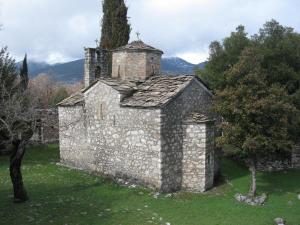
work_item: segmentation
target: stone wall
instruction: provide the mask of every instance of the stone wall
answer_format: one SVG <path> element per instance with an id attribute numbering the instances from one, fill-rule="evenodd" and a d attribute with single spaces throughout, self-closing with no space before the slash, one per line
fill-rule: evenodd
<path id="1" fill-rule="evenodd" d="M 257 169 L 260 171 L 278 171 L 282 170 L 291 169 L 292 168 L 291 159 L 286 159 L 284 160 L 276 158 L 269 158 L 266 160 L 259 160 L 257 164 Z"/>
<path id="2" fill-rule="evenodd" d="M 212 101 L 212 95 L 205 91 L 204 88 L 199 88 L 200 82 L 194 80 L 180 95 L 162 109 L 162 163 L 162 181 L 163 179 L 162 189 L 167 192 L 181 189 L 182 179 L 182 169 L 183 151 L 184 145 L 183 141 L 185 138 L 185 129 L 183 125 L 183 122 L 186 117 L 193 112 L 198 112 L 204 114 L 211 114 L 210 109 Z M 202 137 L 194 137 L 198 139 Z"/>
<path id="3" fill-rule="evenodd" d="M 60 149 L 60 157 L 62 162 L 68 165 L 73 166 L 84 169 L 92 169 L 91 161 L 93 160 L 92 156 L 88 150 L 87 145 L 88 139 L 86 129 L 86 122 L 84 108 L 83 106 L 74 106 L 70 107 L 59 107 L 59 127 Z"/>
<path id="4" fill-rule="evenodd" d="M 161 56 L 157 53 L 152 53 L 150 52 L 146 54 L 146 76 L 158 75 L 161 74 Z"/>
<path id="5" fill-rule="evenodd" d="M 192 129 L 183 123 L 184 118 L 193 111 L 210 114 L 211 95 L 206 91 L 199 88 L 200 83 L 194 80 L 179 96 L 161 109 L 138 108 L 120 107 L 121 94 L 111 87 L 99 82 L 85 92 L 85 106 L 60 107 L 60 145 L 62 162 L 68 165 L 99 172 L 99 173 L 116 177 L 130 178 L 154 188 L 167 192 L 179 190 L 183 187 L 197 187 L 197 191 L 202 191 L 209 187 L 213 178 L 213 167 L 208 166 L 208 170 L 201 170 L 206 164 L 209 157 L 209 165 L 213 165 L 214 157 L 212 153 L 213 149 L 211 128 L 207 129 L 197 125 Z M 183 182 L 183 172 L 187 166 L 186 161 L 183 157 L 188 150 L 197 157 L 204 154 L 204 159 L 199 162 L 199 179 L 185 177 Z M 207 150 L 203 152 L 203 146 L 189 145 L 187 140 L 192 139 L 196 142 L 202 140 Z M 187 135 L 188 128 L 191 132 Z M 202 187 L 198 182 L 203 182 Z M 64 125 L 67 129 L 63 129 Z"/>
<path id="6" fill-rule="evenodd" d="M 298 142 L 294 147 L 292 154 L 292 161 L 291 159 L 292 166 L 293 168 L 300 169 L 300 142 Z"/>
<path id="7" fill-rule="evenodd" d="M 192 123 L 188 122 L 184 126 L 185 133 L 185 137 L 183 141 L 183 150 L 182 173 L 182 188 L 190 191 L 197 192 L 202 192 L 212 187 L 214 179 L 214 138 L 214 123 L 210 121 L 205 122 Z"/>
<path id="8" fill-rule="evenodd" d="M 109 54 L 107 50 L 99 48 L 85 48 L 85 54 L 84 73 L 84 77 L 85 87 L 89 87 L 95 80 L 101 77 L 109 77 L 109 60 L 108 58 Z"/>
<path id="9" fill-rule="evenodd" d="M 258 162 L 258 170 L 263 171 L 278 171 L 288 169 L 300 169 L 300 142 L 299 142 L 294 145 L 294 146 L 291 153 L 290 152 L 290 156 L 287 156 L 286 159 L 284 159 L 277 157 L 270 157 L 267 159 L 263 159 Z"/>
<path id="10" fill-rule="evenodd" d="M 97 48 L 96 51 L 97 59 L 95 71 L 95 78 L 106 77 L 110 77 L 109 70 L 109 52 L 107 50 L 99 48 Z"/>
<path id="11" fill-rule="evenodd" d="M 81 158 L 81 163 L 87 164 L 93 170 L 108 175 L 119 177 L 128 177 L 136 179 L 142 182 L 159 189 L 160 185 L 160 110 L 143 110 L 127 108 L 120 108 L 120 95 L 117 91 L 106 85 L 99 83 L 85 93 L 86 104 L 85 108 L 87 129 L 87 137 L 88 143 L 87 154 L 91 156 L 85 162 Z M 78 161 L 75 163 L 82 167 Z"/>
<path id="12" fill-rule="evenodd" d="M 94 82 L 95 78 L 96 60 L 96 49 L 94 48 L 85 48 L 85 55 L 84 72 L 84 79 L 85 87 L 87 87 L 91 85 Z"/>
<path id="13" fill-rule="evenodd" d="M 134 52 L 130 52 L 130 54 L 126 52 L 114 52 L 112 62 L 112 78 L 118 78 L 130 80 L 145 80 L 146 78 L 155 74 L 157 75 L 160 74 L 160 62 L 161 56 L 159 53 L 145 52 L 141 52 L 138 51 Z"/>

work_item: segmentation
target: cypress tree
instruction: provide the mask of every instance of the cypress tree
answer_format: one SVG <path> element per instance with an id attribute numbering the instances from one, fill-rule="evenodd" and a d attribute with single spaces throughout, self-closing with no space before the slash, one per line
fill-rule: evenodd
<path id="1" fill-rule="evenodd" d="M 26 53 L 25 55 L 22 66 L 20 70 L 20 87 L 22 91 L 26 90 L 27 88 L 29 79 L 28 74 L 27 56 L 27 55 Z"/>
<path id="2" fill-rule="evenodd" d="M 128 8 L 123 0 L 104 0 L 102 4 L 103 8 L 102 28 L 101 33 L 100 47 L 103 49 L 112 50 L 119 47 L 127 44 L 129 40 L 131 29 L 127 16 Z M 110 53 L 108 62 L 109 64 L 109 72 L 111 72 L 111 55 Z"/>

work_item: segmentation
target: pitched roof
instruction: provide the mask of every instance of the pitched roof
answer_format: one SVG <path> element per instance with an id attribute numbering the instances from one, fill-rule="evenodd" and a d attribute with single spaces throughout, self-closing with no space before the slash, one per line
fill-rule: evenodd
<path id="1" fill-rule="evenodd" d="M 139 40 L 140 41 L 134 41 L 124 46 L 122 46 L 118 48 L 113 50 L 113 52 L 116 51 L 153 51 L 160 52 L 162 55 L 163 53 L 164 52 L 151 46 L 146 44 L 143 42 Z"/>
<path id="2" fill-rule="evenodd" d="M 154 76 L 149 78 L 145 81 L 141 83 L 131 81 L 109 78 L 103 78 L 99 79 L 92 84 L 88 87 L 72 95 L 56 105 L 61 106 L 67 106 L 84 105 L 84 93 L 94 87 L 98 83 L 100 82 L 105 84 L 125 95 L 125 97 L 121 100 L 120 105 L 124 107 L 149 108 L 156 108 L 161 107 L 173 99 L 183 91 L 191 82 L 194 79 L 198 81 L 202 84 L 200 79 L 199 81 L 195 76 L 182 75 L 180 76 Z"/>
<path id="3" fill-rule="evenodd" d="M 137 86 L 137 90 L 132 95 L 125 98 L 120 102 L 121 106 L 132 107 L 139 107 L 143 108 L 154 107 L 161 107 L 179 94 L 186 87 L 187 87 L 194 78 L 194 76 L 154 76 Z"/>
<path id="4" fill-rule="evenodd" d="M 70 106 L 83 105 L 84 101 L 84 98 L 83 93 L 84 89 L 82 90 L 81 90 L 73 94 L 69 97 L 65 99 L 56 105 L 59 106 Z"/>

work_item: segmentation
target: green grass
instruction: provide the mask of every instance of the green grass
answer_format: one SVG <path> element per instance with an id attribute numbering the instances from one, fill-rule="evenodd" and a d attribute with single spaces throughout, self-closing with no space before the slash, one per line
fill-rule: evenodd
<path id="1" fill-rule="evenodd" d="M 204 194 L 179 193 L 174 196 L 161 195 L 156 199 L 151 191 L 146 189 L 132 189 L 119 186 L 108 180 L 83 172 L 72 170 L 56 165 L 59 158 L 58 148 L 54 144 L 47 147 L 32 148 L 26 154 L 23 168 L 24 182 L 31 200 L 22 204 L 14 204 L 12 200 L 12 186 L 10 182 L 7 157 L 0 156 L 0 224 L 7 225 L 22 225 L 33 224 L 44 225 L 49 224 L 66 225 L 89 225 L 93 224 L 114 225 L 138 225 L 157 224 L 188 225 L 272 225 L 275 217 L 283 217 L 288 221 L 288 225 L 300 225 L 300 202 L 297 198 L 297 194 L 300 194 L 300 171 L 292 170 L 287 172 L 265 173 L 258 173 L 258 185 L 259 191 L 268 193 L 269 198 L 265 206 L 254 207 L 238 203 L 233 199 L 236 192 L 246 193 L 248 189 L 249 175 L 248 171 L 229 160 L 223 160 L 222 169 L 227 182 Z"/>

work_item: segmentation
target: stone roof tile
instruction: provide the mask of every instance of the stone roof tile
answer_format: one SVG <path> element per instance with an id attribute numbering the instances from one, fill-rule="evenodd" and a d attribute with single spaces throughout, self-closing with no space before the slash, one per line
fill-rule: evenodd
<path id="1" fill-rule="evenodd" d="M 172 99 L 184 89 L 194 78 L 194 76 L 154 76 L 137 86 L 136 91 L 132 95 L 125 98 L 121 101 L 121 106 L 134 107 L 160 107 L 165 104 Z"/>
<path id="2" fill-rule="evenodd" d="M 83 93 L 84 89 L 82 90 L 81 90 L 73 94 L 69 97 L 65 99 L 56 105 L 59 106 L 68 106 L 83 105 L 84 103 L 84 98 Z"/>

